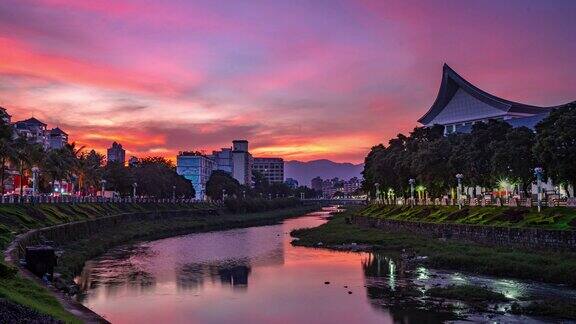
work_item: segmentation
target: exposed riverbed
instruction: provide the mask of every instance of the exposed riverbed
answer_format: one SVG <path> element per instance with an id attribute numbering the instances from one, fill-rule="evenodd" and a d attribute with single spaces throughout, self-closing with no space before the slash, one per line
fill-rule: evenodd
<path id="1" fill-rule="evenodd" d="M 432 269 L 392 259 L 376 253 L 335 251 L 324 249 L 292 246 L 289 231 L 298 228 L 319 226 L 327 221 L 329 210 L 290 219 L 275 225 L 193 234 L 115 248 L 99 258 L 87 262 L 83 272 L 76 279 L 83 292 L 80 298 L 81 302 L 113 323 L 221 323 L 225 322 L 250 323 L 339 323 L 343 322 L 354 323 L 432 322 L 470 320 L 518 322 L 537 322 L 549 320 L 512 315 L 506 311 L 514 301 L 520 302 L 529 298 L 551 298 L 576 299 L 576 291 L 559 286 L 485 277 Z M 484 286 L 494 291 L 503 293 L 511 301 L 487 305 L 480 310 L 460 302 L 452 302 L 426 297 L 425 292 L 428 288 L 448 286 L 452 284 L 470 284 Z"/>

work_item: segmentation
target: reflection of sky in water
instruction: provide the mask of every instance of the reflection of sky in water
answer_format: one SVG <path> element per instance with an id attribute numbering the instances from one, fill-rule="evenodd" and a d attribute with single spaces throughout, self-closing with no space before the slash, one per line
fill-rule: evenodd
<path id="1" fill-rule="evenodd" d="M 341 252 L 292 246 L 288 234 L 292 229 L 317 226 L 325 222 L 326 213 L 317 213 L 310 216 L 287 220 L 284 224 L 187 235 L 114 249 L 98 259 L 88 262 L 84 272 L 77 280 L 88 291 L 83 303 L 115 323 L 182 323 L 201 322 L 218 323 L 222 322 L 279 323 L 311 322 L 318 323 L 379 323 L 436 321 L 448 319 L 434 309 L 424 309 L 402 296 L 416 285 L 421 294 L 429 287 L 453 284 L 471 284 L 485 286 L 515 299 L 530 295 L 576 298 L 575 292 L 557 286 L 525 283 L 513 280 L 497 279 L 454 272 L 433 270 L 422 266 L 411 269 L 403 260 L 394 260 L 381 254 Z"/>

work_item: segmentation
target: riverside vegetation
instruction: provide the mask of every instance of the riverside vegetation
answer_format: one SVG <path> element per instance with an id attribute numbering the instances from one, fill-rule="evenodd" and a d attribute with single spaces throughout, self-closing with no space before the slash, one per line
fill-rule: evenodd
<path id="1" fill-rule="evenodd" d="M 211 209 L 217 209 L 218 214 L 211 217 L 177 217 L 166 222 L 136 221 L 118 229 L 110 229 L 100 235 L 70 243 L 66 246 L 74 251 L 67 250 L 59 261 L 57 271 L 63 271 L 63 277 L 70 280 L 88 258 L 96 256 L 114 245 L 137 240 L 158 238 L 197 231 L 237 227 L 274 222 L 312 210 L 315 206 L 302 207 L 296 199 L 279 199 L 271 201 L 258 200 L 247 203 L 227 203 L 242 207 L 233 211 L 241 214 L 235 214 L 224 207 L 220 207 L 209 204 L 183 204 L 161 203 L 134 204 L 102 203 L 17 205 L 0 205 L 0 246 L 3 251 L 16 235 L 32 229 L 126 213 L 134 213 L 154 211 L 193 211 Z M 13 266 L 0 261 L 0 300 L 5 300 L 5 305 L 13 305 L 6 309 L 21 309 L 23 305 L 31 314 L 46 314 L 55 319 L 70 323 L 80 322 L 72 314 L 68 313 L 46 289 L 32 281 L 19 275 Z M 34 318 L 40 318 L 45 315 L 39 315 Z"/>
<path id="2" fill-rule="evenodd" d="M 290 234 L 297 239 L 292 242 L 296 245 L 315 247 L 340 248 L 348 246 L 369 246 L 374 250 L 396 258 L 402 258 L 404 254 L 427 256 L 416 262 L 433 268 L 462 271 L 478 274 L 567 285 L 576 289 L 576 252 L 536 251 L 507 247 L 492 247 L 454 241 L 446 241 L 419 236 L 414 234 L 392 233 L 372 228 L 365 228 L 348 222 L 349 217 L 356 214 L 395 219 L 414 220 L 415 215 L 422 212 L 424 208 L 394 207 L 369 206 L 362 208 L 351 208 L 342 213 L 335 214 L 327 223 L 315 228 L 294 230 Z M 447 217 L 459 211 L 449 207 L 429 207 L 427 216 L 421 217 L 426 221 L 443 222 L 457 222 L 483 224 L 497 224 L 502 226 L 509 223 L 500 219 L 511 211 L 507 208 L 482 208 L 482 212 L 475 209 L 458 214 L 462 217 Z M 534 302 L 523 305 L 515 304 L 511 312 L 533 315 L 544 315 L 576 319 L 576 303 L 568 301 L 555 300 Z M 510 223 L 515 226 L 540 226 L 548 228 L 572 228 L 575 214 L 573 210 L 549 208 L 540 216 L 534 216 L 531 211 L 525 214 L 522 221 Z M 502 297 L 487 291 L 483 291 L 482 287 L 443 287 L 428 292 L 428 294 L 466 301 L 470 291 L 483 292 L 479 295 L 474 293 L 474 298 L 481 299 L 497 300 Z M 533 223 L 529 220 L 547 220 Z"/>

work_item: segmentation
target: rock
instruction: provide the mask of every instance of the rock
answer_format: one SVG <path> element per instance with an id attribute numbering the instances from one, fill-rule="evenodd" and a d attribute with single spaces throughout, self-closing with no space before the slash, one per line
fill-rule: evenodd
<path id="1" fill-rule="evenodd" d="M 324 284 L 327 285 L 331 283 L 329 281 L 325 281 Z"/>
<path id="2" fill-rule="evenodd" d="M 348 291 L 348 294 L 352 294 L 352 291 Z"/>

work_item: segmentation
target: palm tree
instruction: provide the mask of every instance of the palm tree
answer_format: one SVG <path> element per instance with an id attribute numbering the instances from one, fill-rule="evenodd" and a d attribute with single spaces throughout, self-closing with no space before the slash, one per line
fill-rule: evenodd
<path id="1" fill-rule="evenodd" d="M 23 189 L 24 185 L 23 181 L 26 171 L 31 170 L 35 166 L 39 165 L 43 159 L 44 153 L 43 148 L 40 144 L 34 143 L 29 142 L 25 137 L 18 137 L 13 143 L 13 148 L 11 151 L 10 159 L 13 164 L 17 167 L 21 178 L 20 183 L 20 199 L 22 199 L 23 193 Z"/>

